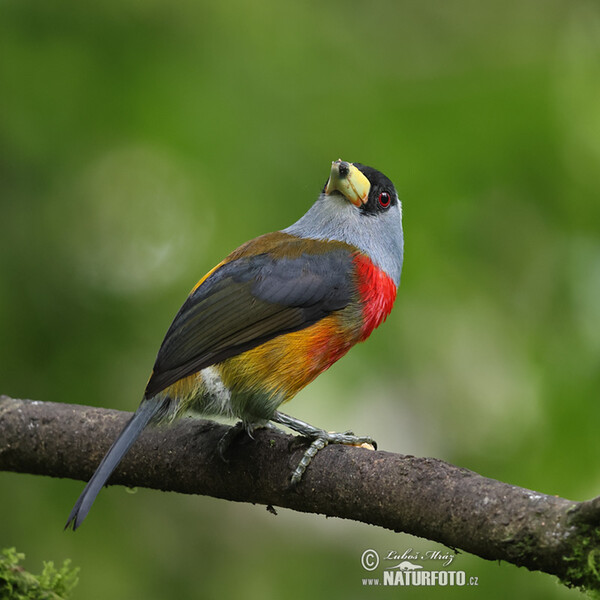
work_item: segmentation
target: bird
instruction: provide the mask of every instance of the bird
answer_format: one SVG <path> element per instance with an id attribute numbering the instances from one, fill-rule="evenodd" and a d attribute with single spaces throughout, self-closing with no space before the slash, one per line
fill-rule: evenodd
<path id="1" fill-rule="evenodd" d="M 367 339 L 391 312 L 400 282 L 404 253 L 402 205 L 392 181 L 375 168 L 338 159 L 332 162 L 329 177 L 314 203 L 300 219 L 285 229 L 257 237 L 241 245 L 198 281 L 174 318 L 161 345 L 139 407 L 112 444 L 73 507 L 65 527 L 77 529 L 85 519 L 98 493 L 146 426 L 171 421 L 188 413 L 240 419 L 221 439 L 218 450 L 223 458 L 232 440 L 244 431 L 250 434 L 259 427 L 282 425 L 312 441 L 290 478 L 296 486 L 316 453 L 329 444 L 375 444 L 371 437 L 325 431 L 277 410 L 349 351 L 352 346 Z"/>

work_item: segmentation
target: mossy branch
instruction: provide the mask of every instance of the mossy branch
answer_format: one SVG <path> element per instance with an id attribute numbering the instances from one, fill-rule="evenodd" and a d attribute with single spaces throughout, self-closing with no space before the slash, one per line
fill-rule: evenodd
<path id="1" fill-rule="evenodd" d="M 231 447 L 225 464 L 216 451 L 217 443 L 228 427 L 208 421 L 184 419 L 168 427 L 149 428 L 140 437 L 112 477 L 110 483 L 205 495 L 231 500 L 284 507 L 299 511 L 351 519 L 426 538 L 492 560 L 502 560 L 558 576 L 565 585 L 600 590 L 600 497 L 583 503 L 543 494 L 487 478 L 436 459 L 414 457 L 344 446 L 331 446 L 319 452 L 296 489 L 289 489 L 290 469 L 297 464 L 303 449 L 290 444 L 292 437 L 272 430 L 257 431 L 254 440 L 246 438 Z M 88 480 L 109 446 L 129 418 L 130 413 L 75 405 L 17 400 L 4 396 L 0 397 L 0 470 Z"/>
<path id="2" fill-rule="evenodd" d="M 43 572 L 39 575 L 34 575 L 26 571 L 19 563 L 26 556 L 22 553 L 17 552 L 15 548 L 0 549 L 0 597 L 4 600 L 65 600 L 70 597 L 74 588 L 77 584 L 79 568 L 71 567 L 68 559 L 64 561 L 63 565 L 57 568 L 52 561 L 44 563 Z"/>

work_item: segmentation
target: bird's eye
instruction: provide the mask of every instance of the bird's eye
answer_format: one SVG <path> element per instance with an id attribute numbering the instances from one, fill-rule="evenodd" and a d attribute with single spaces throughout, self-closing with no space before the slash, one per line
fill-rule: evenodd
<path id="1" fill-rule="evenodd" d="M 389 193 L 387 192 L 382 192 L 379 196 L 378 200 L 379 204 L 382 208 L 388 208 L 391 202 L 391 198 Z"/>

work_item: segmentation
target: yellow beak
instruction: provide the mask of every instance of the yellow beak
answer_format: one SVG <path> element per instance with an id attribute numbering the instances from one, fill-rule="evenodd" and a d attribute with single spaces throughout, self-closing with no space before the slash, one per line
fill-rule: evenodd
<path id="1" fill-rule="evenodd" d="M 330 194 L 336 191 L 341 193 L 354 205 L 359 207 L 367 202 L 370 189 L 370 183 L 366 176 L 356 167 L 351 163 L 345 162 L 340 159 L 332 163 L 331 173 L 325 189 L 325 194 Z"/>

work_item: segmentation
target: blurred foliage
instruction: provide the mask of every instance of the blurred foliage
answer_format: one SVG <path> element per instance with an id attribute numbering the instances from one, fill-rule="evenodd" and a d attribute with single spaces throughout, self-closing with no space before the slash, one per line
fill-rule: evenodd
<path id="1" fill-rule="evenodd" d="M 395 312 L 378 332 L 300 394 L 287 411 L 322 427 L 374 435 L 383 449 L 438 457 L 498 479 L 578 500 L 600 494 L 600 402 L 600 5 L 594 0 L 453 1 L 224 2 L 109 0 L 100 3 L 0 1 L 0 392 L 19 397 L 135 409 L 163 334 L 193 283 L 237 245 L 259 234 L 287 226 L 307 210 L 327 177 L 330 161 L 339 157 L 376 166 L 393 179 L 403 200 L 407 256 Z M 74 535 L 61 530 L 82 483 L 0 473 L 0 545 L 24 548 L 33 565 L 49 555 L 72 556 L 83 569 L 77 597 L 143 599 L 243 596 L 247 598 L 364 597 L 362 550 L 444 550 L 439 545 L 357 524 L 282 511 L 275 518 L 260 507 L 142 490 L 130 497 L 122 488 L 104 490 L 84 527 Z M 482 597 L 568 598 L 580 595 L 560 587 L 549 577 L 459 554 L 454 565 L 477 577 Z M 403 598 L 433 594 L 463 598 L 465 589 L 402 590 Z M 376 593 L 397 597 L 399 590 L 380 590 Z"/>
<path id="2" fill-rule="evenodd" d="M 61 600 L 69 598 L 78 581 L 79 568 L 72 568 L 68 559 L 64 561 L 63 566 L 57 569 L 52 562 L 44 562 L 43 572 L 38 576 L 33 575 L 24 570 L 19 564 L 26 556 L 22 553 L 17 553 L 15 547 L 4 549 L 0 552 L 0 599 L 5 600 Z"/>

